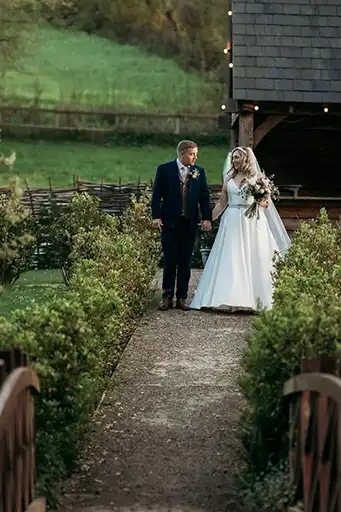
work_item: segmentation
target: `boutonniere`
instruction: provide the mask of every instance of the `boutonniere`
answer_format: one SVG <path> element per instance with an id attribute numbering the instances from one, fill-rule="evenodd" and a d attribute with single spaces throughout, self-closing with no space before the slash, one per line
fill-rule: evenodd
<path id="1" fill-rule="evenodd" d="M 200 174 L 199 170 L 195 168 L 193 169 L 189 172 L 190 177 L 194 180 L 198 179 L 198 178 Z"/>

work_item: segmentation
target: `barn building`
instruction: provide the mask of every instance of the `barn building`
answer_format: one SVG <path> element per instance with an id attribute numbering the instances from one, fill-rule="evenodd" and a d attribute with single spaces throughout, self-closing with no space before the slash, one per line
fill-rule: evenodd
<path id="1" fill-rule="evenodd" d="M 221 125 L 230 130 L 230 146 L 238 144 L 253 147 L 260 164 L 267 174 L 275 174 L 277 183 L 286 191 L 280 204 L 280 210 L 286 209 L 286 222 L 289 228 L 297 225 L 297 212 L 304 207 L 305 217 L 315 215 L 323 205 L 327 207 L 331 217 L 337 218 L 341 212 L 341 163 L 340 159 L 341 141 L 341 0 L 232 0 L 228 0 L 228 38 L 225 50 L 227 62 L 227 82 L 226 95 L 222 107 Z"/>

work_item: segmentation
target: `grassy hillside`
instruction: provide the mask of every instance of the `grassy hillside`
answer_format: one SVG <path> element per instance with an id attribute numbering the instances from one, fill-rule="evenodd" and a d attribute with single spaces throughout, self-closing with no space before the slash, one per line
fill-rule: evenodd
<path id="1" fill-rule="evenodd" d="M 40 141 L 29 141 L 25 142 L 11 141 L 7 139 L 1 145 L 1 152 L 7 155 L 12 151 L 16 151 L 17 157 L 14 172 L 22 178 L 27 179 L 30 187 L 49 187 L 49 178 L 51 178 L 53 186 L 62 186 L 73 185 L 73 175 L 80 176 L 83 180 L 100 182 L 102 176 L 106 183 L 117 183 L 120 177 L 124 183 L 136 182 L 140 176 L 141 182 L 147 182 L 154 177 L 156 166 L 160 163 L 175 158 L 175 151 L 173 146 L 118 147 L 109 147 L 97 146 L 90 143 L 72 142 L 57 143 Z M 209 183 L 220 183 L 223 164 L 228 148 L 221 147 L 208 147 L 202 146 L 199 150 L 198 164 L 205 167 Z M 0 186 L 7 186 L 8 180 L 8 169 L 0 167 Z"/>
<path id="2" fill-rule="evenodd" d="M 217 112 L 221 96 L 215 83 L 207 83 L 197 75 L 184 72 L 172 59 L 163 59 L 132 46 L 116 44 L 106 39 L 68 30 L 54 28 L 50 26 L 42 26 L 38 28 L 36 40 L 30 47 L 27 55 L 18 63 L 14 71 L 8 72 L 1 84 L 1 93 L 9 100 L 23 99 L 29 103 L 39 93 L 42 104 L 49 106 L 57 104 L 103 106 L 128 111 L 154 111 L 175 113 L 179 111 L 198 112 Z"/>

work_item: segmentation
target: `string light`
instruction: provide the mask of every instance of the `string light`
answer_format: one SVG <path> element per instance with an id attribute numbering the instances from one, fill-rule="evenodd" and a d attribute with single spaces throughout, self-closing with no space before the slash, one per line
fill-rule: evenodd
<path id="1" fill-rule="evenodd" d="M 232 68 L 233 68 L 233 63 L 231 63 L 233 62 L 229 63 L 229 67 Z"/>
<path id="2" fill-rule="evenodd" d="M 229 10 L 228 13 L 229 16 L 233 16 L 231 15 L 233 14 L 231 10 Z"/>
<path id="3" fill-rule="evenodd" d="M 226 109 L 226 105 L 224 103 L 222 106 L 221 104 L 221 109 L 224 110 Z"/>
<path id="4" fill-rule="evenodd" d="M 258 111 L 259 110 L 259 106 L 257 105 L 255 105 L 254 108 L 255 111 Z"/>
<path id="5" fill-rule="evenodd" d="M 328 107 L 324 107 L 324 112 L 327 113 L 328 113 L 329 110 Z"/>
<path id="6" fill-rule="evenodd" d="M 223 51 L 225 55 L 226 54 L 228 53 L 228 49 L 226 48 L 225 47 Z"/>

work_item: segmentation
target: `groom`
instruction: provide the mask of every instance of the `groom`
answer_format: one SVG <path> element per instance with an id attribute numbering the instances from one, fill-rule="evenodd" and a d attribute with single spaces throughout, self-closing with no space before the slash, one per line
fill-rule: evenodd
<path id="1" fill-rule="evenodd" d="M 195 165 L 198 155 L 198 147 L 196 143 L 188 140 L 182 140 L 177 147 L 177 159 L 158 166 L 153 188 L 152 201 L 152 209 L 153 227 L 160 229 L 164 258 L 163 285 L 163 298 L 159 309 L 166 310 L 173 307 L 173 300 L 176 280 L 176 308 L 186 311 L 190 309 L 186 304 L 191 268 L 191 259 L 199 221 L 199 204 L 202 218 L 201 226 L 204 231 L 211 231 L 211 221 L 212 217 L 209 192 L 204 169 Z"/>

